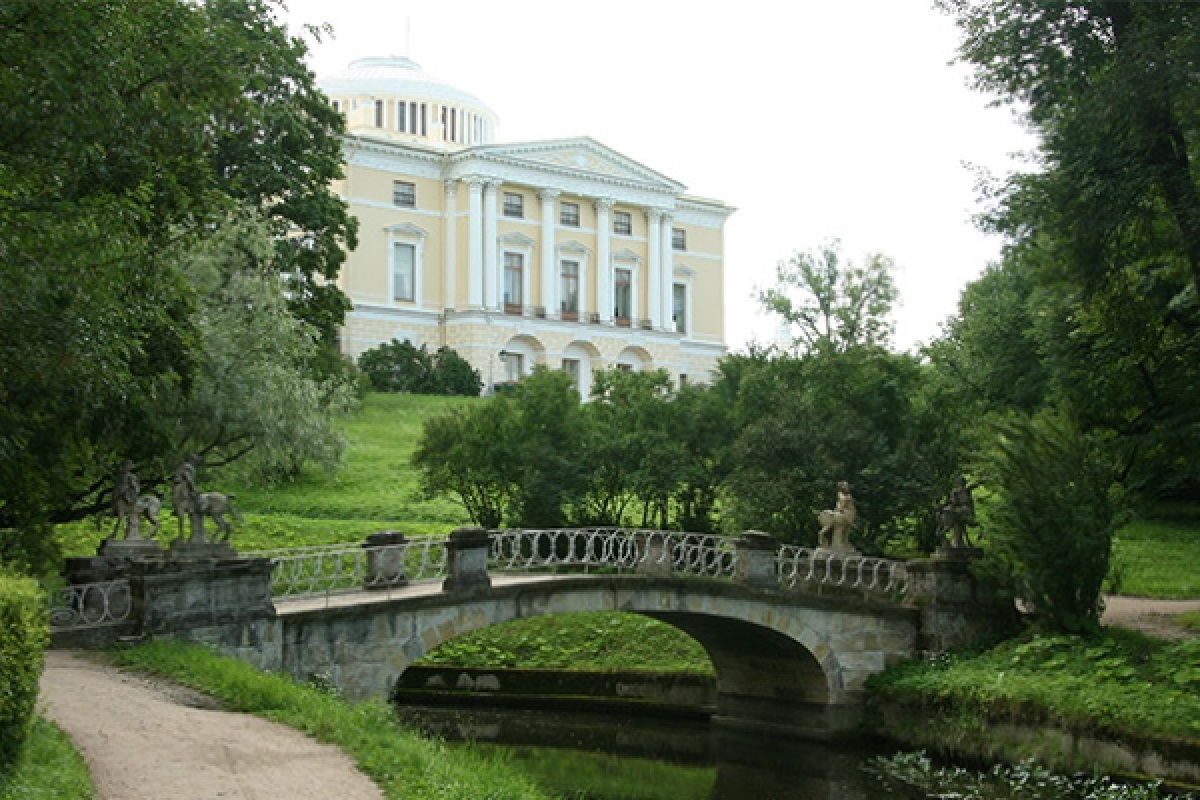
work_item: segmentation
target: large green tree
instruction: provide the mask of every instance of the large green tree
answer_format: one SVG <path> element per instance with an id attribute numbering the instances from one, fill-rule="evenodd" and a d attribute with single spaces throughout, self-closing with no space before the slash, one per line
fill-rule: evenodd
<path id="1" fill-rule="evenodd" d="M 271 4 L 257 0 L 12 0 L 0 7 L 0 249 L 0 529 L 33 529 L 50 522 L 74 519 L 105 508 L 109 470 L 126 455 L 142 463 L 163 454 L 149 422 L 164 409 L 164 400 L 195 391 L 205 356 L 200 294 L 181 267 L 180 251 L 200 244 L 248 203 L 275 235 L 275 255 L 263 264 L 275 274 L 289 276 L 292 311 L 328 337 L 345 304 L 326 283 L 337 271 L 343 244 L 353 244 L 354 224 L 328 183 L 340 174 L 340 119 L 323 100 L 301 59 L 305 48 L 273 19 Z"/>

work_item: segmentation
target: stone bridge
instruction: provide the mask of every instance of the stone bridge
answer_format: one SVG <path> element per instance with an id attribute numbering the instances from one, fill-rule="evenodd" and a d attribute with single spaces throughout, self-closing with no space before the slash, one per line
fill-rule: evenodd
<path id="1" fill-rule="evenodd" d="M 860 718 L 865 680 L 897 661 L 936 653 L 985 633 L 1003 616 L 980 597 L 959 554 L 903 563 L 829 551 L 779 547 L 769 535 L 752 532 L 733 538 L 654 532 L 600 531 L 506 532 L 460 529 L 444 541 L 408 540 L 397 534 L 376 536 L 362 548 L 276 553 L 234 561 L 181 563 L 146 561 L 133 564 L 129 580 L 137 626 L 141 634 L 199 640 L 268 669 L 281 669 L 301 680 L 320 674 L 353 698 L 388 696 L 407 667 L 443 643 L 468 632 L 507 621 L 539 615 L 607 610 L 643 614 L 685 631 L 705 648 L 716 670 L 717 722 L 822 738 L 854 727 Z"/>

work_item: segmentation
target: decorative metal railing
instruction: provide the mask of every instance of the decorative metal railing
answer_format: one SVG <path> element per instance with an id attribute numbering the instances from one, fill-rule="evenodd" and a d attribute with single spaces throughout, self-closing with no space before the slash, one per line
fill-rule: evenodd
<path id="1" fill-rule="evenodd" d="M 907 590 L 907 570 L 904 562 L 825 550 L 784 545 L 778 552 L 776 562 L 780 586 L 789 589 L 801 589 L 812 586 L 833 586 L 856 590 L 903 593 Z"/>
<path id="2" fill-rule="evenodd" d="M 357 590 L 395 587 L 409 583 L 444 578 L 446 573 L 446 537 L 416 538 L 401 544 L 370 547 L 343 545 L 263 551 L 244 553 L 244 557 L 270 558 L 275 565 L 272 575 L 272 595 L 278 597 L 292 597 L 330 594 Z"/>
<path id="3" fill-rule="evenodd" d="M 51 590 L 48 594 L 48 609 L 49 625 L 52 630 L 68 630 L 98 627 L 119 624 L 129 620 L 132 605 L 129 581 L 125 580 L 71 585 Z"/>
<path id="4" fill-rule="evenodd" d="M 539 529 L 502 529 L 492 533 L 489 556 L 489 569 L 498 572 L 552 571 L 557 573 L 624 572 L 652 569 L 692 576 L 732 577 L 736 555 L 733 539 L 716 535 L 616 528 Z"/>

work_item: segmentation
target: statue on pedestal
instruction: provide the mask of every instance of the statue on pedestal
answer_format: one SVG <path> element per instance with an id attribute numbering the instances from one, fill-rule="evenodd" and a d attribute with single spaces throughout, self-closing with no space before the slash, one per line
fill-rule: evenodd
<path id="1" fill-rule="evenodd" d="M 133 541 L 142 540 L 140 533 L 140 523 L 143 518 L 153 525 L 148 538 L 157 536 L 160 525 L 158 514 L 161 508 L 161 501 L 155 495 L 140 495 L 140 483 L 132 468 L 133 464 L 130 459 L 125 459 L 115 473 L 112 503 L 112 510 L 116 520 L 114 527 L 113 538 L 120 538 Z M 124 536 L 118 536 L 124 521 Z"/>
<path id="2" fill-rule="evenodd" d="M 196 454 L 189 454 L 177 469 L 172 477 L 172 497 L 175 513 L 179 520 L 180 537 L 172 547 L 172 551 L 183 551 L 184 547 L 202 548 L 216 545 L 220 551 L 233 550 L 228 545 L 232 527 L 224 515 L 230 512 L 233 496 L 215 492 L 200 492 L 196 485 L 196 468 L 200 460 Z M 217 535 L 211 542 L 207 537 L 205 526 L 205 517 L 211 517 L 217 526 Z M 188 520 L 190 536 L 184 541 L 184 518 Z"/>
<path id="3" fill-rule="evenodd" d="M 854 525 L 856 518 L 856 508 L 854 499 L 850 492 L 849 483 L 841 480 L 838 484 L 838 496 L 834 509 L 821 511 L 818 515 L 818 521 L 822 527 L 818 533 L 818 547 L 841 552 L 858 552 L 848 540 L 849 531 Z"/>
<path id="4" fill-rule="evenodd" d="M 975 507 L 972 492 L 982 484 L 978 482 L 968 484 L 966 476 L 960 476 L 949 494 L 946 505 L 942 507 L 939 513 L 937 534 L 943 547 L 956 548 L 969 548 L 973 546 L 968 535 L 968 528 L 978 526 L 975 516 Z"/>

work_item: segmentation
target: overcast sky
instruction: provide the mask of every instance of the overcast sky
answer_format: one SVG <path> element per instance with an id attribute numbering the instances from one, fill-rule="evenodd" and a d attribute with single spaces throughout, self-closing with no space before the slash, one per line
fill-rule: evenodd
<path id="1" fill-rule="evenodd" d="M 1000 240 L 976 231 L 971 217 L 980 210 L 972 165 L 1000 176 L 1020 166 L 1011 156 L 1029 150 L 1033 141 L 1007 108 L 990 108 L 988 98 L 967 88 L 968 68 L 952 64 L 958 31 L 928 0 L 748 0 L 736 3 L 671 0 L 611 0 L 583 3 L 541 0 L 458 0 L 448 3 L 389 0 L 286 0 L 288 27 L 329 23 L 334 35 L 313 46 L 310 63 L 319 77 L 339 70 L 358 57 L 407 53 L 429 73 L 478 96 L 499 115 L 498 143 L 586 135 L 686 185 L 691 194 L 717 198 L 739 209 L 726 225 L 726 336 L 731 348 L 773 339 L 779 323 L 759 313 L 754 289 L 773 284 L 776 263 L 834 236 L 842 241 L 844 254 L 856 262 L 872 251 L 895 259 L 901 296 L 895 343 L 903 350 L 936 336 L 939 323 L 954 312 L 960 290 L 999 254 Z"/>

